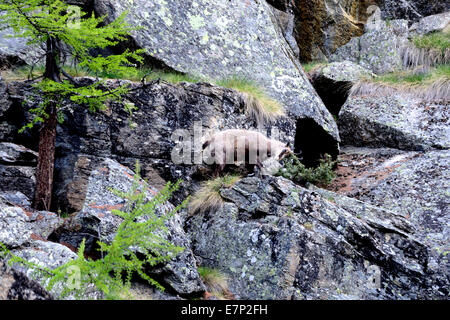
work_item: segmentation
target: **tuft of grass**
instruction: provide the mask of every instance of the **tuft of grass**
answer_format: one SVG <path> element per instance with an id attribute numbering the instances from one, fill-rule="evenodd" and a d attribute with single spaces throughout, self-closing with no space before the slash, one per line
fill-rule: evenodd
<path id="1" fill-rule="evenodd" d="M 273 99 L 260 87 L 251 81 L 244 79 L 234 77 L 226 80 L 208 81 L 222 87 L 229 88 L 240 92 L 243 96 L 246 107 L 246 115 L 256 120 L 258 125 L 272 122 L 278 117 L 284 115 L 284 109 L 280 103 Z M 148 81 L 160 79 L 170 83 L 175 84 L 182 82 L 195 83 L 208 80 L 197 77 L 176 72 L 168 72 L 146 68 L 140 68 L 130 69 L 126 71 L 106 71 L 95 74 L 87 71 L 82 68 L 77 68 L 66 66 L 64 68 L 67 73 L 73 77 L 91 76 L 106 79 L 120 79 L 129 80 L 135 82 L 141 81 L 144 77 Z M 46 69 L 43 65 L 37 65 L 33 69 L 29 66 L 3 72 L 2 76 L 7 81 L 17 81 L 41 77 Z"/>
<path id="2" fill-rule="evenodd" d="M 237 175 L 224 175 L 226 176 L 216 178 L 208 181 L 204 182 L 202 186 L 193 196 L 189 204 L 189 214 L 192 215 L 203 212 L 218 210 L 222 206 L 223 200 L 220 194 L 220 190 L 225 187 L 225 188 L 229 188 L 233 186 L 237 181 L 241 179 L 241 176 Z"/>
<path id="3" fill-rule="evenodd" d="M 412 41 L 417 48 L 422 49 L 436 49 L 442 51 L 440 52 L 445 52 L 445 50 L 450 49 L 450 32 L 435 32 L 430 34 L 421 36 L 417 36 L 412 39 Z"/>
<path id="4" fill-rule="evenodd" d="M 233 77 L 228 79 L 216 81 L 216 85 L 232 89 L 242 93 L 245 101 L 247 117 L 248 116 L 255 119 L 258 125 L 273 122 L 278 117 L 284 115 L 284 110 L 281 104 L 277 101 L 273 99 L 260 87 L 253 82 L 242 78 Z"/>
<path id="5" fill-rule="evenodd" d="M 2 77 L 7 81 L 19 81 L 32 79 L 41 77 L 44 74 L 45 68 L 43 65 L 37 65 L 33 68 L 30 66 L 23 66 L 12 70 L 8 70 L 2 71 Z M 65 66 L 64 70 L 73 77 L 78 77 L 91 76 L 93 75 L 82 68 L 77 68 L 70 66 Z"/>
<path id="6" fill-rule="evenodd" d="M 401 48 L 400 52 L 402 57 L 403 65 L 406 67 L 413 68 L 420 66 L 432 67 L 437 65 L 450 63 L 450 32 L 436 32 L 431 34 L 413 37 L 410 42 Z"/>
<path id="7" fill-rule="evenodd" d="M 141 81 L 144 76 L 148 80 L 154 80 L 159 79 L 175 84 L 182 82 L 189 82 L 193 83 L 201 81 L 199 78 L 176 72 L 165 72 L 158 70 L 154 70 L 147 68 L 142 68 L 130 69 L 126 71 L 116 71 L 108 72 L 106 71 L 97 73 L 89 72 L 81 67 L 64 66 L 64 70 L 73 77 L 82 77 L 89 76 L 107 79 L 122 79 L 136 82 Z M 11 70 L 4 71 L 2 74 L 5 80 L 14 81 L 26 80 L 32 78 L 38 78 L 44 74 L 45 68 L 43 65 L 37 65 L 32 69 L 31 66 L 26 66 Z"/>
<path id="8" fill-rule="evenodd" d="M 301 65 L 306 73 L 311 73 L 309 72 L 313 71 L 318 68 L 319 68 L 326 64 L 322 62 L 312 62 L 308 63 L 305 63 Z"/>
<path id="9" fill-rule="evenodd" d="M 212 294 L 217 297 L 225 299 L 225 296 L 229 293 L 228 284 L 228 277 L 217 269 L 205 267 L 198 267 L 198 271 L 200 276 L 203 281 L 207 286 Z"/>
<path id="10" fill-rule="evenodd" d="M 375 82 L 398 85 L 406 84 L 421 85 L 426 85 L 436 81 L 442 78 L 450 78 L 450 65 L 439 65 L 435 67 L 427 70 L 425 69 L 420 70 L 418 73 L 417 70 L 409 70 L 394 72 L 378 76 L 370 80 Z"/>
<path id="11" fill-rule="evenodd" d="M 158 70 L 154 70 L 147 68 L 137 68 L 126 73 L 114 72 L 104 72 L 97 75 L 102 78 L 113 79 L 124 79 L 136 82 L 141 81 L 145 77 L 146 80 L 153 80 L 160 79 L 170 83 L 175 84 L 182 82 L 186 82 L 195 83 L 200 81 L 199 78 L 176 72 L 167 72 Z"/>
<path id="12" fill-rule="evenodd" d="M 439 65 L 433 68 L 418 68 L 421 70 L 409 70 L 396 72 L 383 75 L 370 79 L 365 79 L 354 85 L 351 90 L 351 94 L 362 95 L 390 95 L 396 93 L 412 94 L 429 101 L 442 99 L 449 100 L 448 92 L 450 92 L 450 65 Z"/>

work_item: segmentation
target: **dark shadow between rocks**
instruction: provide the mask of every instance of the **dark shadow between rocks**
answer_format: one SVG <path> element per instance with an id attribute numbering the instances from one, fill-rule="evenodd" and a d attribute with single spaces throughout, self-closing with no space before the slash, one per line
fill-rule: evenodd
<path id="1" fill-rule="evenodd" d="M 302 162 L 306 167 L 313 167 L 319 165 L 319 160 L 322 159 L 325 154 L 329 154 L 335 161 L 339 153 L 339 144 L 320 126 L 312 119 L 306 118 L 297 120 L 294 152 L 297 154 L 301 154 Z"/>

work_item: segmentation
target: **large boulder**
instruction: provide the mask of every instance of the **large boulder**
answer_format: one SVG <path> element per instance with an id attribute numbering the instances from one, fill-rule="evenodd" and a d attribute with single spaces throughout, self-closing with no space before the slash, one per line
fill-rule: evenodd
<path id="1" fill-rule="evenodd" d="M 344 145 L 397 148 L 404 150 L 429 150 L 433 148 L 446 149 L 450 148 L 450 122 L 448 101 L 427 101 L 409 94 L 403 94 L 400 89 L 392 94 L 383 94 L 376 91 L 365 95 L 352 95 L 341 109 L 339 116 L 339 123 L 340 131 Z"/>
<path id="2" fill-rule="evenodd" d="M 280 135 L 275 138 L 291 145 L 307 159 L 317 159 L 323 149 L 334 155 L 334 141 L 320 129 L 314 121 L 308 126 L 299 126 L 305 133 L 296 136 L 297 121 L 283 115 L 274 122 L 259 125 L 257 119 L 246 115 L 246 100 L 240 92 L 204 83 L 182 83 L 175 85 L 160 81 L 155 81 L 140 89 L 138 84 L 131 84 L 135 91 L 127 96 L 125 103 L 132 104 L 137 108 L 131 117 L 124 109 L 124 105 L 116 103 L 111 105 L 108 111 L 92 113 L 81 107 L 67 106 L 64 116 L 64 123 L 58 126 L 56 148 L 54 209 L 69 213 L 81 210 L 85 193 L 84 186 L 92 166 L 98 162 L 96 158 L 109 157 L 131 167 L 139 159 L 142 166 L 142 177 L 151 180 L 155 187 L 161 187 L 168 181 L 184 180 L 184 188 L 180 192 L 180 199 L 184 199 L 188 194 L 187 189 L 196 171 L 195 159 L 190 156 L 189 147 L 201 148 L 201 140 L 210 130 L 222 130 L 231 128 L 254 129 L 260 128 L 265 134 L 273 136 L 277 129 Z M 33 94 L 32 87 L 27 83 L 17 82 L 9 84 L 9 94 L 15 99 L 10 109 L 15 110 L 17 127 L 9 121 L 10 117 L 4 119 L 5 126 L 13 126 L 15 133 L 28 119 L 23 110 L 34 107 L 32 100 L 36 103 L 41 99 Z M 187 156 L 180 162 L 174 163 L 172 153 L 178 142 L 177 133 L 186 133 L 190 141 L 185 141 Z M 28 147 L 37 149 L 37 131 L 27 132 L 23 134 L 7 138 L 21 141 Z M 311 135 L 321 143 L 309 144 Z M 26 101 L 21 113 L 15 108 Z M 110 81 L 111 89 L 119 81 Z"/>
<path id="3" fill-rule="evenodd" d="M 408 219 L 416 231 L 414 235 L 430 248 L 429 268 L 440 274 L 443 282 L 449 281 L 449 262 L 446 256 L 450 248 L 450 218 L 448 204 L 448 195 L 450 188 L 450 171 L 448 165 L 450 158 L 450 151 L 434 151 L 426 153 L 408 152 L 392 149 L 344 148 L 339 160 L 337 170 L 338 178 L 333 184 L 333 188 L 336 192 L 356 198 L 373 205 L 396 213 Z"/>
<path id="4" fill-rule="evenodd" d="M 15 37 L 15 34 L 11 28 L 2 28 L 0 31 L 0 70 L 3 70 L 18 67 L 37 62 L 42 55 L 44 51 L 36 45 L 31 45 L 27 43 L 28 40 L 22 37 Z"/>
<path id="5" fill-rule="evenodd" d="M 361 80 L 371 78 L 375 76 L 371 71 L 366 69 L 355 63 L 348 61 L 344 61 L 327 64 L 316 68 L 310 72 L 311 82 L 327 108 L 333 115 L 337 116 L 347 99 L 354 84 Z"/>
<path id="6" fill-rule="evenodd" d="M 406 299 L 435 298 L 445 299 L 448 293 L 448 283 L 441 283 L 437 275 L 428 269 L 429 249 L 412 235 L 411 224 L 401 216 L 348 198 L 346 203 L 339 204 L 330 196 L 320 196 L 317 192 L 306 190 L 285 179 L 267 176 L 263 179 L 252 177 L 244 178 L 230 188 L 223 188 L 220 193 L 224 203 L 220 209 L 197 214 L 189 220 L 187 229 L 192 238 L 193 251 L 201 260 L 202 265 L 219 269 L 228 276 L 230 289 L 237 298 L 246 299 Z"/>
<path id="7" fill-rule="evenodd" d="M 0 193 L 0 243 L 2 243 L 8 248 L 19 248 L 28 246 L 36 240 L 47 240 L 50 235 L 63 223 L 62 219 L 55 213 L 44 211 L 35 211 L 27 206 L 27 201 L 18 204 L 14 199 L 18 199 L 20 196 L 12 197 L 10 193 Z"/>
<path id="8" fill-rule="evenodd" d="M 129 11 L 127 21 L 143 28 L 133 33 L 133 38 L 139 47 L 146 49 L 147 54 L 174 70 L 208 79 L 226 79 L 232 77 L 239 77 L 254 81 L 265 89 L 270 96 L 282 103 L 288 115 L 297 119 L 312 119 L 320 129 L 334 141 L 334 149 L 337 150 L 338 132 L 334 120 L 315 92 L 289 46 L 286 42 L 278 25 L 273 22 L 274 14 L 269 4 L 265 1 L 255 1 L 189 0 L 181 2 L 177 1 L 155 0 L 156 1 L 137 0 L 132 2 L 123 0 L 100 0 L 95 2 L 95 9 L 98 14 L 107 14 L 110 20 L 118 17 L 122 12 Z"/>
<path id="9" fill-rule="evenodd" d="M 427 34 L 438 31 L 442 31 L 448 27 L 450 23 L 450 11 L 439 14 L 425 17 L 421 19 L 410 27 L 410 32 L 422 35 Z"/>
<path id="10" fill-rule="evenodd" d="M 109 243 L 113 240 L 119 225 L 124 220 L 110 211 L 124 207 L 125 200 L 112 193 L 111 188 L 124 192 L 130 191 L 133 183 L 133 172 L 115 161 L 107 158 L 91 168 L 89 178 L 82 182 L 87 184 L 79 187 L 85 189 L 84 205 L 81 211 L 71 216 L 62 227 L 57 230 L 52 236 L 55 240 L 74 248 L 78 248 L 82 240 L 86 238 L 86 254 L 98 258 L 97 240 Z M 150 273 L 156 275 L 164 285 L 168 285 L 172 290 L 181 295 L 197 294 L 203 292 L 205 288 L 199 276 L 194 257 L 190 249 L 190 242 L 183 229 L 183 216 L 179 212 L 167 223 L 168 233 L 166 238 L 174 244 L 183 247 L 184 251 L 175 257 L 162 267 L 149 270 Z M 148 202 L 159 191 L 141 180 L 142 192 L 146 192 Z M 156 207 L 158 214 L 165 214 L 174 208 L 169 202 Z"/>
<path id="11" fill-rule="evenodd" d="M 0 260 L 0 300 L 51 300 L 52 298 L 51 294 L 47 291 L 36 281 L 29 278 L 23 273 L 17 270 L 10 268 L 4 261 Z"/>
<path id="12" fill-rule="evenodd" d="M 271 5 L 283 11 L 295 14 L 295 24 L 294 35 L 300 48 L 300 57 L 302 61 L 325 60 L 338 48 L 344 45 L 354 37 L 361 36 L 364 30 L 364 24 L 367 19 L 368 15 L 367 9 L 370 4 L 370 1 L 360 0 L 295 0 L 291 1 L 287 0 L 267 0 Z"/>
<path id="13" fill-rule="evenodd" d="M 450 11 L 450 2 L 443 0 L 401 0 L 403 1 L 395 0 L 378 0 L 378 4 L 379 4 L 382 11 L 383 17 L 387 19 L 407 19 L 411 21 L 416 21 L 423 17 L 441 13 L 443 12 Z"/>
<path id="14" fill-rule="evenodd" d="M 38 154 L 35 152 L 22 146 L 6 142 L 0 142 L 0 191 L 7 192 L 20 192 L 24 194 L 29 198 L 32 198 L 34 194 L 35 182 L 35 168 L 37 164 L 37 160 Z"/>
<path id="15" fill-rule="evenodd" d="M 17 199 L 25 197 L 17 195 L 13 198 L 10 193 L 0 193 L 0 242 L 15 255 L 42 267 L 53 269 L 76 258 L 76 254 L 67 247 L 61 244 L 48 241 L 49 237 L 63 224 L 63 220 L 54 213 L 43 211 L 36 211 L 28 207 L 27 203 L 15 203 Z M 40 287 L 47 285 L 46 278 L 39 274 L 31 267 L 16 263 L 10 268 L 6 268 L 6 261 L 0 261 L 0 297 L 8 299 L 48 299 L 59 296 L 61 288 L 60 286 L 49 292 Z M 85 297 L 90 298 L 99 297 L 97 293 L 89 291 Z M 11 258 L 7 255 L 6 259 Z"/>
<path id="16" fill-rule="evenodd" d="M 401 70 L 403 65 L 401 52 L 403 47 L 408 43 L 408 21 L 404 20 L 394 20 L 389 22 L 381 21 L 366 26 L 366 32 L 360 37 L 354 38 L 345 45 L 341 47 L 331 56 L 330 61 L 337 62 L 347 60 L 360 64 L 363 67 L 372 71 L 377 74 L 381 74 Z"/>

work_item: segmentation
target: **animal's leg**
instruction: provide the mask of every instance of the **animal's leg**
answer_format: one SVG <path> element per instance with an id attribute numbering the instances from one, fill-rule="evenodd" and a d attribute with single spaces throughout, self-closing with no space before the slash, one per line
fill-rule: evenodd
<path id="1" fill-rule="evenodd" d="M 216 164 L 215 169 L 213 175 L 215 178 L 220 176 L 221 172 L 222 174 L 224 170 L 226 165 L 224 164 Z"/>
<path id="2" fill-rule="evenodd" d="M 263 165 L 259 158 L 257 158 L 257 163 L 256 165 L 260 171 L 261 169 L 262 171 Z"/>

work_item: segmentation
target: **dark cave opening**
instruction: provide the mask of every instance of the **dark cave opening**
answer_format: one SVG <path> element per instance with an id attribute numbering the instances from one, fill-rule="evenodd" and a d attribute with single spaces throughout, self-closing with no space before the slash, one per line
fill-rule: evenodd
<path id="1" fill-rule="evenodd" d="M 319 160 L 323 158 L 325 154 L 329 154 L 335 161 L 339 153 L 339 145 L 337 141 L 319 125 L 312 119 L 308 118 L 304 118 L 297 121 L 294 151 L 297 154 L 301 154 L 302 162 L 306 167 L 314 167 L 319 165 Z"/>
<path id="2" fill-rule="evenodd" d="M 337 117 L 342 107 L 348 99 L 353 83 L 346 81 L 334 81 L 325 77 L 319 76 L 317 77 L 313 77 L 312 82 L 313 86 L 326 107 L 333 116 Z"/>

